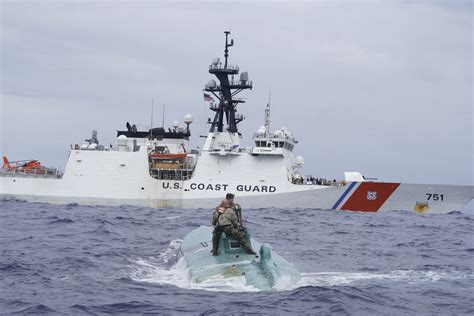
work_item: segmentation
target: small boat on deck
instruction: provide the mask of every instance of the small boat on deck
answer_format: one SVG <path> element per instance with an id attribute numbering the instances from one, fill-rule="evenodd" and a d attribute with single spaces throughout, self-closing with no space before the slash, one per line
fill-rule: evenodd
<path id="1" fill-rule="evenodd" d="M 162 153 L 154 153 L 149 155 L 149 156 L 151 159 L 164 160 L 171 160 L 182 159 L 186 158 L 187 154 L 185 153 L 166 154 Z"/>

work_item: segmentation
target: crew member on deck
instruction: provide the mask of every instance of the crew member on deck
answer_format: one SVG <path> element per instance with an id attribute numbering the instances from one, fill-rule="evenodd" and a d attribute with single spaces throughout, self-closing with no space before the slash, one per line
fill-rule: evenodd
<path id="1" fill-rule="evenodd" d="M 225 232 L 227 236 L 233 237 L 238 240 L 242 248 L 249 254 L 256 254 L 252 249 L 245 238 L 244 234 L 238 229 L 239 227 L 238 219 L 234 209 L 231 208 L 231 202 L 225 198 L 221 203 L 214 213 L 212 223 L 215 227 L 213 233 L 213 251 L 212 249 L 213 256 L 218 256 L 218 252 L 219 242 L 222 232 Z"/>

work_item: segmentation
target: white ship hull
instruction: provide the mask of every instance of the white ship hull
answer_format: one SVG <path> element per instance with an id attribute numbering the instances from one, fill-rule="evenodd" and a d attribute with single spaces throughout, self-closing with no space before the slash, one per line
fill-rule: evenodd
<path id="1" fill-rule="evenodd" d="M 44 178 L 40 175 L 36 176 L 9 175 L 0 177 L 0 198 L 64 204 L 75 203 L 90 205 L 133 205 L 156 208 L 178 207 L 183 208 L 214 208 L 227 192 L 235 193 L 239 202 L 246 208 L 276 207 L 281 208 L 312 208 L 376 212 L 390 210 L 403 210 L 423 212 L 448 212 L 461 209 L 474 197 L 474 186 L 409 184 L 370 182 L 350 182 L 337 186 L 301 184 L 293 184 L 286 179 L 285 160 L 274 157 L 257 157 L 244 153 L 229 157 L 202 153 L 194 175 L 191 179 L 183 181 L 153 179 L 149 174 L 147 153 L 144 149 L 136 152 L 89 151 L 72 150 L 63 178 Z M 275 170 L 280 170 L 280 174 L 275 174 Z"/>

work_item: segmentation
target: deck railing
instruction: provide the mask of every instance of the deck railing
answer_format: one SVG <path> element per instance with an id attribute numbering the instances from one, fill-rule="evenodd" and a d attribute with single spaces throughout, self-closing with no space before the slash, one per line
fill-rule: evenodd
<path id="1" fill-rule="evenodd" d="M 36 169 L 25 171 L 27 170 L 18 170 L 14 169 L 10 170 L 1 169 L 0 174 L 0 176 L 7 177 L 21 177 L 44 178 L 62 178 L 63 174 L 63 172 L 62 172 L 57 169 L 46 169 L 48 170 L 40 169 Z"/>

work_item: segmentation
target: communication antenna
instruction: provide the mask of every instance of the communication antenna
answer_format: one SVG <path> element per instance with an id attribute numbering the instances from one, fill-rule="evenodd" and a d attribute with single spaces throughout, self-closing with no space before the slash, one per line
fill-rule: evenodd
<path id="1" fill-rule="evenodd" d="M 271 121 L 270 117 L 270 113 L 271 95 L 271 90 L 269 90 L 269 98 L 265 111 L 264 121 L 266 133 L 267 135 L 267 140 L 269 140 L 270 134 L 270 121 Z"/>
<path id="2" fill-rule="evenodd" d="M 214 118 L 211 122 L 210 133 L 216 132 L 224 132 L 224 125 L 227 125 L 226 131 L 230 133 L 239 134 L 237 124 L 243 120 L 243 116 L 237 113 L 237 105 L 246 102 L 242 99 L 233 98 L 239 93 L 248 89 L 252 89 L 253 85 L 247 72 L 240 73 L 240 80 L 235 81 L 230 78 L 235 75 L 239 74 L 239 67 L 228 65 L 229 48 L 235 44 L 231 38 L 229 42 L 230 30 L 225 32 L 225 48 L 224 52 L 225 60 L 223 68 L 218 59 L 213 60 L 209 69 L 209 73 L 215 75 L 219 81 L 219 86 L 214 79 L 210 81 L 205 86 L 204 90 L 213 94 L 219 101 L 217 105 L 210 108 L 215 112 Z"/>
<path id="3" fill-rule="evenodd" d="M 227 68 L 227 60 L 229 55 L 228 52 L 229 52 L 228 47 L 230 47 L 234 45 L 234 41 L 232 38 L 229 44 L 228 41 L 228 35 L 232 32 L 228 31 L 223 32 L 225 33 L 226 39 L 224 55 L 225 57 L 225 63 L 224 68 Z"/>
<path id="4" fill-rule="evenodd" d="M 152 97 L 151 112 L 151 117 L 150 132 L 150 139 L 152 139 L 152 138 L 153 134 L 152 136 L 153 122 L 153 116 L 154 104 L 154 100 Z"/>
<path id="5" fill-rule="evenodd" d="M 164 128 L 165 111 L 165 104 L 163 104 L 162 113 L 162 128 Z"/>

